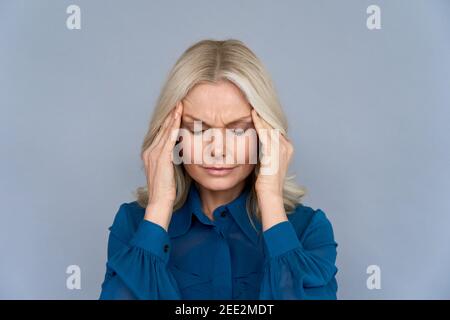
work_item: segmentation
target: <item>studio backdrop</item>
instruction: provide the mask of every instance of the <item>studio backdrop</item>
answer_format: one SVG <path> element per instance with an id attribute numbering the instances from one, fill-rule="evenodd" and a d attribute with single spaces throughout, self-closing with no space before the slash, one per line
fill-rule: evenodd
<path id="1" fill-rule="evenodd" d="M 290 170 L 308 191 L 303 203 L 315 209 L 322 209 L 333 224 L 338 253 L 337 260 L 338 299 L 450 299 L 450 1 L 357 0 L 347 1 L 114 1 L 0 0 L 0 226 L 0 299 L 98 299 L 105 271 L 108 230 L 120 205 L 134 200 L 133 191 L 146 183 L 139 150 L 157 97 L 171 67 L 187 47 L 202 39 L 239 39 L 255 52 L 270 72 L 289 122 L 288 133 L 296 148 Z"/>

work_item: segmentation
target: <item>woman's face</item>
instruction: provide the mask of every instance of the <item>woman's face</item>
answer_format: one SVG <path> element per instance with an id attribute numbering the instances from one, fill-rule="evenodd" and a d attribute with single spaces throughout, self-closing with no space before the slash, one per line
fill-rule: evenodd
<path id="1" fill-rule="evenodd" d="M 196 85 L 183 100 L 183 110 L 180 129 L 183 131 L 181 144 L 184 166 L 189 175 L 202 186 L 210 190 L 218 191 L 231 189 L 246 179 L 255 167 L 257 159 L 257 145 L 258 141 L 251 115 L 252 108 L 238 88 L 230 82 L 222 81 L 216 84 L 204 83 Z M 215 170 L 210 168 L 228 168 L 224 170 Z"/>

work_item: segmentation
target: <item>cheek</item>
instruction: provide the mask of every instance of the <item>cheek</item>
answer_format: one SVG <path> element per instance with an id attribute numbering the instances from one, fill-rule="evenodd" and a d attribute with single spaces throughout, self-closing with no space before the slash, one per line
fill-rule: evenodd
<path id="1" fill-rule="evenodd" d="M 183 139 L 180 143 L 180 155 L 183 159 L 183 163 L 190 164 L 194 162 L 194 151 L 195 153 L 194 147 L 198 147 L 197 146 L 194 142 L 194 136 L 192 135 L 185 135 L 184 134 Z"/>
<path id="2" fill-rule="evenodd" d="M 239 170 L 238 173 L 239 177 L 245 178 L 249 176 L 253 171 L 256 165 L 252 164 L 244 164 L 239 166 Z"/>
<path id="3" fill-rule="evenodd" d="M 245 164 L 257 164 L 258 148 L 258 139 L 253 136 L 246 136 L 244 137 L 238 137 L 235 146 L 234 150 L 235 158 L 236 160 L 240 156 L 245 160 Z"/>
<path id="4" fill-rule="evenodd" d="M 184 167 L 186 171 L 189 175 L 190 176 L 194 178 L 199 177 L 197 176 L 201 175 L 200 168 L 199 170 L 198 165 L 190 164 L 184 164 Z"/>

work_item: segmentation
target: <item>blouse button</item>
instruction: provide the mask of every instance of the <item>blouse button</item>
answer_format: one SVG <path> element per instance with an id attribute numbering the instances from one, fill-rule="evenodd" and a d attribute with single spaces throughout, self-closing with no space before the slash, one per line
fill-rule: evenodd
<path id="1" fill-rule="evenodd" d="M 226 212 L 224 211 L 222 211 L 220 215 L 222 216 L 220 217 L 226 217 Z"/>
<path id="2" fill-rule="evenodd" d="M 167 244 L 165 244 L 163 250 L 165 251 L 163 252 L 168 252 L 169 248 L 169 245 Z"/>

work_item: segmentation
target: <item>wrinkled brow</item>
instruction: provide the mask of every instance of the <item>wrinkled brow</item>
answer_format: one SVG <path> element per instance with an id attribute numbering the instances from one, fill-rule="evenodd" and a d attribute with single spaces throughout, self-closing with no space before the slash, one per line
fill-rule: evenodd
<path id="1" fill-rule="evenodd" d="M 207 126 L 210 127 L 214 127 L 201 119 L 195 117 L 190 115 L 183 115 L 183 119 L 182 119 L 184 123 L 193 123 L 193 121 L 202 121 L 202 124 Z M 246 116 L 239 118 L 227 123 L 226 126 L 227 126 L 240 123 L 253 123 L 251 115 L 248 116 Z M 186 120 L 185 117 L 190 118 L 190 120 Z"/>

